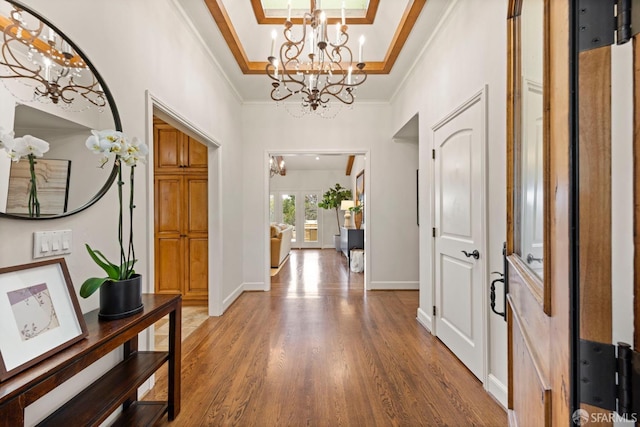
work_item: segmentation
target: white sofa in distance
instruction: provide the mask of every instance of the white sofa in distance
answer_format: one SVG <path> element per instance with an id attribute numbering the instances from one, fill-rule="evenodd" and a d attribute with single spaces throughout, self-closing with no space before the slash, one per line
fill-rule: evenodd
<path id="1" fill-rule="evenodd" d="M 286 259 L 291 249 L 291 243 L 293 231 L 293 226 L 285 224 L 278 224 L 272 223 L 270 227 L 271 245 L 271 268 L 277 268 Z"/>

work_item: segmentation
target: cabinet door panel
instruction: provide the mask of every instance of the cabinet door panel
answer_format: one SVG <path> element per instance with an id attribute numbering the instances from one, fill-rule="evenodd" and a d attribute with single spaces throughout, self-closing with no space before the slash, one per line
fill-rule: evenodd
<path id="1" fill-rule="evenodd" d="M 179 237 L 156 238 L 155 253 L 155 274 L 156 280 L 155 289 L 157 293 L 181 293 L 182 289 L 183 274 L 182 261 L 184 255 L 182 239 Z"/>
<path id="2" fill-rule="evenodd" d="M 187 258 L 185 262 L 186 267 L 187 279 L 185 284 L 184 295 L 188 297 L 206 296 L 208 287 L 208 242 L 206 237 L 202 238 L 190 238 L 186 239 L 186 244 L 188 248 L 186 252 Z"/>
<path id="3" fill-rule="evenodd" d="M 156 170 L 171 169 L 179 169 L 182 164 L 182 147 L 184 135 L 177 130 L 166 125 L 156 125 L 154 127 L 154 136 L 155 148 L 154 153 Z"/>
<path id="4" fill-rule="evenodd" d="M 182 226 L 181 204 L 182 204 L 181 196 L 182 190 L 182 177 L 169 175 L 156 176 L 155 191 L 155 232 L 160 235 L 168 233 L 173 233 L 179 236 L 181 232 Z"/>
<path id="5" fill-rule="evenodd" d="M 206 177 L 194 177 L 186 176 L 186 181 L 185 185 L 187 202 L 186 232 L 189 234 L 194 233 L 206 233 L 208 227 L 207 200 L 207 181 Z"/>
<path id="6" fill-rule="evenodd" d="M 207 168 L 208 162 L 208 151 L 207 146 L 195 140 L 190 137 L 185 137 L 185 142 L 186 144 L 184 152 L 186 156 L 185 163 L 189 168 Z"/>

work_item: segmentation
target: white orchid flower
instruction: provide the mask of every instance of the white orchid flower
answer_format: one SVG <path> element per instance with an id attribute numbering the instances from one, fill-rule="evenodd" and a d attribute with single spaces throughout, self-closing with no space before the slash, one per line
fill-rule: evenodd
<path id="1" fill-rule="evenodd" d="M 14 137 L 14 133 L 13 131 L 8 133 L 7 134 L 1 126 L 0 129 L 0 149 L 5 149 L 8 153 L 13 144 Z"/>
<path id="2" fill-rule="evenodd" d="M 138 138 L 134 137 L 128 146 L 127 151 L 130 156 L 134 157 L 135 160 L 133 164 L 135 164 L 139 161 L 144 162 L 144 158 L 149 154 L 148 146 Z"/>
<path id="3" fill-rule="evenodd" d="M 132 166 L 143 160 L 144 157 L 147 156 L 149 151 L 147 146 L 137 138 L 135 137 L 130 141 L 122 132 L 113 130 L 91 130 L 92 135 L 88 137 L 86 144 L 87 148 L 95 153 L 102 154 L 100 166 L 104 166 L 108 160 L 109 154 L 115 154 L 127 165 Z"/>
<path id="4" fill-rule="evenodd" d="M 15 146 L 14 144 L 13 150 L 18 157 L 24 157 L 30 155 L 37 157 L 42 157 L 49 149 L 49 143 L 41 139 L 35 137 L 31 135 L 24 135 L 26 136 L 15 138 L 14 140 Z"/>

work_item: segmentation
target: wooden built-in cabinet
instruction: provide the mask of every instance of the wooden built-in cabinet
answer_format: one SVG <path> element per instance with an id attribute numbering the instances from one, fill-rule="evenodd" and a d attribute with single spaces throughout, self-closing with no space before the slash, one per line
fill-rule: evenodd
<path id="1" fill-rule="evenodd" d="M 86 338 L 0 384 L 0 426 L 23 426 L 25 421 L 24 412 L 25 408 L 118 347 L 122 347 L 125 359 L 68 401 L 37 425 L 42 426 L 98 426 L 121 406 L 123 411 L 114 422 L 113 426 L 151 426 L 166 413 L 171 421 L 180 413 L 181 373 L 181 297 L 177 295 L 149 295 L 143 295 L 144 310 L 140 313 L 123 319 L 104 321 L 98 320 L 98 309 L 84 315 L 88 330 Z M 169 314 L 169 352 L 138 351 L 138 334 Z M 164 362 L 168 363 L 167 401 L 138 401 L 137 390 Z"/>
<path id="2" fill-rule="evenodd" d="M 154 180 L 155 202 L 155 293 L 166 294 L 181 293 L 185 304 L 206 304 L 208 296 L 208 204 L 207 147 L 161 121 L 154 119 L 154 140 L 155 176 Z"/>

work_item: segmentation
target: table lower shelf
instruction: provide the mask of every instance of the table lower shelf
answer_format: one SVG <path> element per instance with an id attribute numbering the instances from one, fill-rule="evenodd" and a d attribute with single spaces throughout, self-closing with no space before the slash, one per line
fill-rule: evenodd
<path id="1" fill-rule="evenodd" d="M 120 415 L 110 427 L 129 427 L 152 426 L 167 412 L 168 406 L 166 402 L 144 401 L 136 401 Z"/>
<path id="2" fill-rule="evenodd" d="M 129 398 L 136 393 L 138 387 L 168 360 L 169 356 L 168 352 L 136 352 L 117 365 L 100 378 L 69 401 L 39 424 L 39 426 L 68 426 L 69 420 L 73 420 L 75 425 L 90 426 L 97 426 Z M 121 416 L 122 420 L 120 425 L 134 425 L 138 426 L 146 424 L 130 424 L 131 416 L 148 416 L 150 409 L 157 412 L 158 408 L 139 404 L 132 404 Z M 166 411 L 166 402 L 162 402 L 164 408 L 158 417 Z"/>

